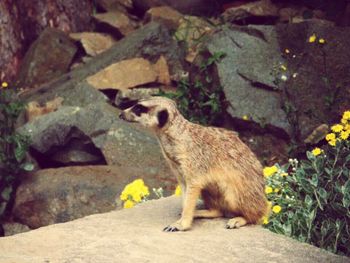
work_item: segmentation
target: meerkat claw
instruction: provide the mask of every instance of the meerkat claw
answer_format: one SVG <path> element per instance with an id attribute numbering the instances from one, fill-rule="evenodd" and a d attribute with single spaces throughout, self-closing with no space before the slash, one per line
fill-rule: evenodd
<path id="1" fill-rule="evenodd" d="M 179 229 L 175 227 L 169 225 L 169 226 L 166 227 L 162 230 L 165 232 L 175 232 L 179 231 Z"/>

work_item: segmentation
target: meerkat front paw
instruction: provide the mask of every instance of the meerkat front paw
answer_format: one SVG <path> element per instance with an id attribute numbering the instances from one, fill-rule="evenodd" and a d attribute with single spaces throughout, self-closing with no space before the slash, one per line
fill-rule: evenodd
<path id="1" fill-rule="evenodd" d="M 190 229 L 190 225 L 189 224 L 185 224 L 180 221 L 178 221 L 174 223 L 170 225 L 169 225 L 163 229 L 163 231 L 168 232 L 187 231 L 186 230 Z"/>

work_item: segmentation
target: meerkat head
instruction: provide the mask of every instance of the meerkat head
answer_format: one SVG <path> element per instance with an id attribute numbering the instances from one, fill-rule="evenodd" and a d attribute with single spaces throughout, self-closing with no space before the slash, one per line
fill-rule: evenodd
<path id="1" fill-rule="evenodd" d="M 134 122 L 139 123 L 144 126 L 150 128 L 154 130 L 159 130 L 168 127 L 175 117 L 179 115 L 176 106 L 175 102 L 167 98 L 161 97 L 155 97 L 138 101 L 135 105 L 123 111 L 119 116 L 122 119 L 130 122 Z"/>

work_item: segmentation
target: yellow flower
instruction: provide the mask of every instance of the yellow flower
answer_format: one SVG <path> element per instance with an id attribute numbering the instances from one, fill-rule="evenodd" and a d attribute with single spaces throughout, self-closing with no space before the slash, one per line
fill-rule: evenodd
<path id="1" fill-rule="evenodd" d="M 331 129 L 333 132 L 337 132 L 337 133 L 342 131 L 343 129 L 343 125 L 339 124 L 335 124 L 337 125 L 333 125 L 331 128 Z"/>
<path id="2" fill-rule="evenodd" d="M 249 120 L 249 119 L 248 115 L 243 115 L 242 119 L 245 120 Z"/>
<path id="3" fill-rule="evenodd" d="M 275 191 L 273 192 L 277 193 L 281 190 L 278 188 L 277 188 L 273 190 Z"/>
<path id="4" fill-rule="evenodd" d="M 136 179 L 131 183 L 125 186 L 124 190 L 123 191 L 120 196 L 120 199 L 123 201 L 127 201 L 125 200 L 132 199 L 129 201 L 137 202 L 135 203 L 141 202 L 143 198 L 147 197 L 149 194 L 149 190 L 147 186 L 145 185 L 143 180 L 141 179 Z"/>
<path id="5" fill-rule="evenodd" d="M 332 141 L 336 139 L 336 135 L 334 133 L 330 133 L 328 134 L 327 134 L 325 138 L 326 138 L 327 141 Z"/>
<path id="6" fill-rule="evenodd" d="M 175 190 L 174 195 L 179 196 L 181 196 L 182 192 L 180 185 L 177 185 L 176 189 Z"/>
<path id="7" fill-rule="evenodd" d="M 280 174 L 282 177 L 288 176 L 288 173 L 284 172 Z"/>
<path id="8" fill-rule="evenodd" d="M 310 36 L 309 39 L 309 43 L 312 43 L 316 41 L 316 35 L 314 34 Z"/>
<path id="9" fill-rule="evenodd" d="M 6 82 L 2 82 L 1 86 L 3 87 L 1 88 L 7 88 L 8 87 L 8 83 Z"/>
<path id="10" fill-rule="evenodd" d="M 267 177 L 274 175 L 278 170 L 279 169 L 275 166 L 270 166 L 272 167 L 265 167 L 263 170 L 263 174 L 266 178 Z"/>
<path id="11" fill-rule="evenodd" d="M 270 186 L 266 186 L 265 189 L 265 193 L 268 194 L 272 193 L 273 191 L 273 190 Z"/>
<path id="12" fill-rule="evenodd" d="M 336 140 L 334 139 L 335 140 L 331 140 L 327 143 L 329 143 L 329 145 L 334 146 L 336 146 Z"/>
<path id="13" fill-rule="evenodd" d="M 350 134 L 350 131 L 346 130 L 348 131 L 341 131 L 340 136 L 341 139 L 343 140 L 347 140 Z"/>
<path id="14" fill-rule="evenodd" d="M 262 223 L 265 225 L 269 223 L 269 218 L 267 216 L 263 216 L 262 219 Z"/>
<path id="15" fill-rule="evenodd" d="M 320 154 L 324 151 L 319 148 L 317 147 L 313 149 L 312 152 L 313 155 L 316 156 L 320 155 Z"/>
<path id="16" fill-rule="evenodd" d="M 276 205 L 272 207 L 272 211 L 277 214 L 278 212 L 279 214 L 282 209 L 281 206 L 277 205 Z"/>
<path id="17" fill-rule="evenodd" d="M 288 68 L 284 65 L 281 65 L 280 68 L 284 71 L 288 70 L 286 69 Z"/>
<path id="18" fill-rule="evenodd" d="M 126 208 L 131 208 L 136 204 L 134 202 L 130 200 L 126 200 L 124 203 L 123 207 Z"/>
<path id="19" fill-rule="evenodd" d="M 138 193 L 134 193 L 132 196 L 133 201 L 137 203 L 141 202 L 142 198 L 142 196 Z"/>
<path id="20" fill-rule="evenodd" d="M 128 198 L 128 197 L 127 193 L 123 191 L 121 195 L 120 194 L 120 198 L 122 201 L 126 201 Z"/>
<path id="21" fill-rule="evenodd" d="M 326 42 L 325 39 L 321 38 L 320 37 L 319 42 L 320 44 L 324 44 Z"/>
<path id="22" fill-rule="evenodd" d="M 345 131 L 349 131 L 350 133 L 350 124 L 346 124 L 348 125 L 345 125 L 344 129 Z"/>
<path id="23" fill-rule="evenodd" d="M 350 111 L 345 111 L 343 114 L 342 119 L 349 120 L 350 120 Z"/>

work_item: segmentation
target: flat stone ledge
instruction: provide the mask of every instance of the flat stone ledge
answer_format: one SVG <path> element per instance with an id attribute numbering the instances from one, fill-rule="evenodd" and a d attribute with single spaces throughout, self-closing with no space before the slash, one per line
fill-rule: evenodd
<path id="1" fill-rule="evenodd" d="M 134 208 L 94 215 L 65 223 L 53 225 L 13 236 L 0 238 L 0 263 L 7 263 L 75 263 L 79 262 L 90 263 L 129 262 L 207 262 L 245 262 L 305 263 L 310 262 L 350 262 L 349 258 L 341 257 L 317 248 L 271 232 L 259 226 L 249 226 L 231 230 L 224 229 L 227 219 L 207 219 L 195 220 L 193 227 L 190 231 L 169 233 L 161 231 L 164 227 L 177 219 L 181 210 L 181 197 L 170 197 L 145 203 Z"/>

